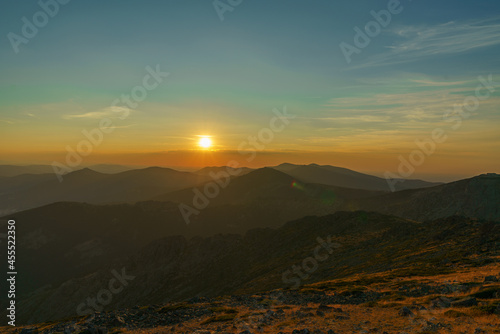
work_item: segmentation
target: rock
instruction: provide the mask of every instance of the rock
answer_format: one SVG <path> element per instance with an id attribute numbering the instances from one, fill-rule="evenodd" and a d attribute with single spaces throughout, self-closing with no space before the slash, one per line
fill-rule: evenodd
<path id="1" fill-rule="evenodd" d="M 440 297 L 431 301 L 431 308 L 449 308 L 451 305 L 451 300 L 445 297 Z"/>
<path id="2" fill-rule="evenodd" d="M 433 323 L 430 321 L 426 321 L 426 325 L 422 328 L 423 331 L 432 332 L 436 332 L 439 330 L 444 328 L 445 329 L 451 330 L 451 326 L 449 324 L 437 323 Z"/>
<path id="3" fill-rule="evenodd" d="M 484 280 L 484 282 L 498 282 L 498 280 L 496 276 L 486 276 Z"/>
<path id="4" fill-rule="evenodd" d="M 351 319 L 347 316 L 340 315 L 336 315 L 333 317 L 337 320 L 346 320 Z"/>
<path id="5" fill-rule="evenodd" d="M 452 307 L 467 307 L 476 306 L 478 303 L 475 297 L 468 297 L 455 301 L 454 300 L 451 304 Z"/>
<path id="6" fill-rule="evenodd" d="M 413 316 L 413 312 L 407 307 L 406 306 L 401 309 L 400 309 L 398 313 L 399 315 L 404 317 Z"/>
<path id="7" fill-rule="evenodd" d="M 307 329 L 303 329 L 301 330 L 295 330 L 291 333 L 294 334 L 311 334 L 311 332 Z"/>

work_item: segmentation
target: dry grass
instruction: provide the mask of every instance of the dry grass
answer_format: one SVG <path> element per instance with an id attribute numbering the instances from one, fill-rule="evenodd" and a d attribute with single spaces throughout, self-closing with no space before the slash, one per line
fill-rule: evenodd
<path id="1" fill-rule="evenodd" d="M 319 304 L 299 305 L 279 305 L 273 300 L 265 300 L 259 304 L 263 309 L 256 309 L 241 306 L 227 305 L 225 300 L 221 298 L 215 303 L 208 304 L 205 306 L 213 312 L 209 315 L 187 321 L 179 325 L 145 329 L 129 330 L 122 328 L 114 328 L 113 332 L 128 334 L 193 333 L 199 330 L 208 330 L 214 333 L 219 329 L 227 333 L 239 333 L 247 329 L 254 333 L 275 334 L 281 331 L 289 334 L 295 329 L 320 329 L 325 332 L 330 329 L 338 333 L 381 333 L 385 331 L 389 333 L 474 333 L 478 327 L 486 333 L 500 333 L 500 316 L 488 313 L 500 300 L 488 293 L 488 289 L 499 289 L 500 283 L 484 283 L 484 277 L 493 275 L 498 277 L 500 273 L 500 263 L 491 263 L 482 267 L 457 267 L 455 273 L 432 276 L 392 277 L 390 272 L 368 275 L 358 275 L 342 280 L 335 280 L 304 286 L 300 291 L 322 291 L 328 294 L 363 288 L 389 294 L 384 299 L 359 305 L 328 305 L 332 307 L 341 308 L 342 312 L 331 310 L 324 311 L 324 316 L 316 315 Z M 414 284 L 443 285 L 468 285 L 468 291 L 448 294 L 435 294 L 418 297 L 406 297 L 398 290 L 401 286 Z M 479 306 L 472 307 L 433 309 L 429 303 L 437 297 L 460 298 L 476 294 Z M 269 309 L 274 311 L 283 310 L 283 316 L 268 323 L 262 323 L 261 319 Z M 162 310 L 167 311 L 187 307 L 182 302 L 163 306 Z M 409 307 L 414 315 L 407 317 L 399 316 L 398 311 L 404 306 Z M 12 328 L 0 328 L 1 333 L 14 333 Z M 314 315 L 297 316 L 298 310 L 304 314 L 312 313 Z M 52 324 L 41 324 L 40 327 L 48 328 Z M 428 326 L 434 323 L 434 328 Z M 257 324 L 261 327 L 258 331 Z"/>

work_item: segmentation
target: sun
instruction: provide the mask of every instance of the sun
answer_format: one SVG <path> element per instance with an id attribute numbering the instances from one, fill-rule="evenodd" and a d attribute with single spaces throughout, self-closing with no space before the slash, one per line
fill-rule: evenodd
<path id="1" fill-rule="evenodd" d="M 212 145 L 212 141 L 209 136 L 204 136 L 199 139 L 198 144 L 201 148 L 207 149 L 211 147 Z"/>

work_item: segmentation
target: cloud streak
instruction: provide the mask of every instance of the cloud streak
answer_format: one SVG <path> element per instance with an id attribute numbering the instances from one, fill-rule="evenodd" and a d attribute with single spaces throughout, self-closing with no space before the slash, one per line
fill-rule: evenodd
<path id="1" fill-rule="evenodd" d="M 133 110 L 125 107 L 115 106 L 110 107 L 106 108 L 99 111 L 89 112 L 81 114 L 71 114 L 63 115 L 62 118 L 67 120 L 76 119 L 90 119 L 113 118 L 117 118 L 122 117 L 129 114 Z"/>
<path id="2" fill-rule="evenodd" d="M 412 62 L 430 57 L 462 53 L 476 49 L 494 46 L 500 44 L 500 17 L 490 19 L 465 22 L 452 22 L 431 26 L 402 26 L 388 31 L 395 35 L 400 41 L 391 46 L 388 46 L 388 51 L 370 57 L 364 62 L 356 66 L 351 67 L 348 69 L 356 69 L 377 66 L 384 66 Z"/>

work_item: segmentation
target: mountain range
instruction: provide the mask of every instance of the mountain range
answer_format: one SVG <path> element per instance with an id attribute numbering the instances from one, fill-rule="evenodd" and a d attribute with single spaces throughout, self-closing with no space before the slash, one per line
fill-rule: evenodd
<path id="1" fill-rule="evenodd" d="M 48 166 L 0 166 L 0 214 L 12 213 L 60 201 L 71 201 L 91 203 L 95 204 L 106 203 L 134 202 L 160 198 L 166 199 L 178 196 L 185 198 L 185 194 L 190 192 L 190 188 L 217 179 L 227 171 L 227 167 L 207 167 L 194 172 L 185 172 L 166 168 L 156 167 L 128 170 L 112 174 L 104 173 L 87 168 L 82 169 L 66 174 L 60 183 L 54 174 L 45 172 Z M 272 168 L 287 175 L 281 177 L 282 182 L 285 177 L 304 183 L 367 190 L 390 191 L 385 179 L 352 171 L 347 169 L 330 166 L 283 164 Z M 396 183 L 398 187 L 407 188 L 422 188 L 438 184 L 414 179 Z M 236 176 L 230 174 L 231 178 L 237 179 L 252 173 L 259 173 L 259 170 L 254 170 L 247 168 L 240 168 Z M 244 192 L 252 191 L 256 194 L 260 192 L 252 187 L 245 188 Z M 276 173 L 277 180 L 272 180 L 274 176 L 268 175 L 269 181 L 277 182 L 280 174 Z M 254 185 L 260 187 L 262 182 L 266 182 L 265 176 Z M 247 184 L 242 184 L 243 187 L 252 185 L 252 180 L 246 179 Z M 173 190 L 181 192 L 172 194 Z M 18 174 L 27 171 L 31 173 Z M 113 166 L 115 170 L 121 168 Z M 241 198 L 242 192 L 237 195 Z"/>
<path id="2" fill-rule="evenodd" d="M 329 279 L 338 279 L 361 273 L 396 271 L 417 273 L 425 267 L 434 272 L 441 262 L 451 263 L 491 256 L 498 251 L 498 223 L 500 219 L 500 174 L 485 174 L 445 184 L 414 180 L 398 182 L 401 190 L 390 192 L 385 179 L 333 166 L 282 164 L 278 166 L 255 169 L 246 168 L 238 170 L 225 167 L 207 167 L 192 173 L 157 167 L 134 169 L 108 174 L 86 168 L 67 174 L 61 183 L 53 174 L 41 173 L 0 176 L 0 228 L 5 231 L 7 219 L 16 219 L 18 271 L 23 273 L 16 282 L 19 293 L 20 317 L 25 324 L 74 316 L 80 301 L 95 294 L 110 278 L 110 273 L 125 269 L 137 278 L 130 283 L 131 289 L 106 307 L 111 309 L 184 300 L 195 297 L 215 297 L 227 294 L 251 294 L 290 286 L 297 282 L 297 276 L 280 277 L 282 273 L 311 254 L 317 246 L 317 239 L 332 236 L 340 246 L 308 282 L 323 282 Z M 188 220 L 180 207 L 193 208 Z"/>

